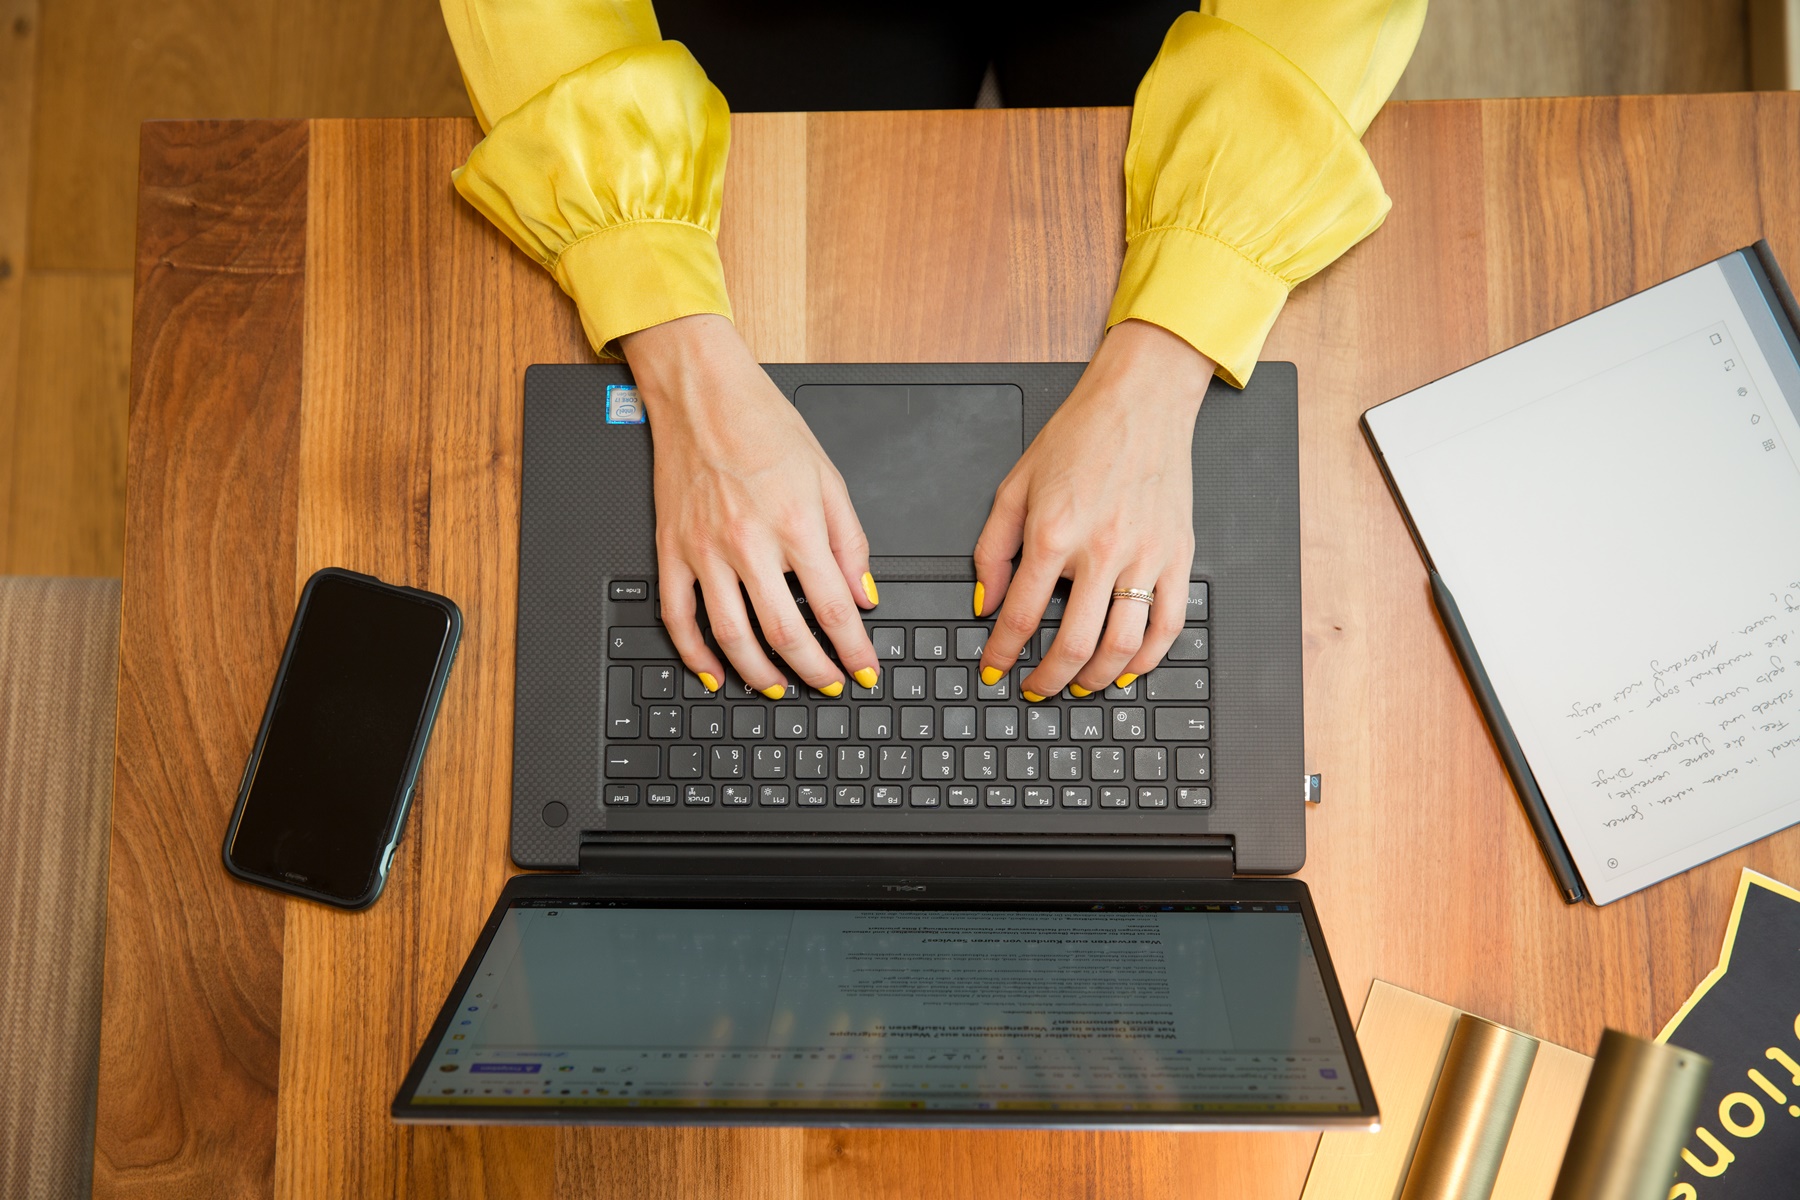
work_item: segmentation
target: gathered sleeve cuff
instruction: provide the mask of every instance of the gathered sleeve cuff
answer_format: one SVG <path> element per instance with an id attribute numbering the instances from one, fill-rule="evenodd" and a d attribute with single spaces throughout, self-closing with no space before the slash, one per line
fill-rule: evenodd
<path id="1" fill-rule="evenodd" d="M 731 316 L 716 242 L 729 140 L 729 113 L 725 100 L 681 43 L 661 41 L 621 48 L 562 76 L 497 122 L 453 176 L 458 192 L 525 252 L 548 269 L 576 303 L 593 349 L 605 358 L 618 358 L 616 338 L 665 321 L 702 312 Z"/>

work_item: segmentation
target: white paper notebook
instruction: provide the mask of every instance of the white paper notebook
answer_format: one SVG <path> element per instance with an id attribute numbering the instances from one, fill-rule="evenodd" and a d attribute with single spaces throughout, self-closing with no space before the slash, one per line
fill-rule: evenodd
<path id="1" fill-rule="evenodd" d="M 1601 905 L 1800 820 L 1800 376 L 1792 328 L 1753 249 L 1718 260 L 1370 410 L 1364 422 L 1429 563 L 1442 576 L 1589 895 Z"/>

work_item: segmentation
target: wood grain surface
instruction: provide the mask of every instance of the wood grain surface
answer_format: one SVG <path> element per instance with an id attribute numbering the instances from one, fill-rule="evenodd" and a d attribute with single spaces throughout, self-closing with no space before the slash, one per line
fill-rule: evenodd
<path id="1" fill-rule="evenodd" d="M 396 1128 L 385 1115 L 392 1093 L 506 876 L 522 370 L 532 362 L 589 359 L 572 308 L 549 279 L 457 200 L 447 180 L 477 136 L 467 121 L 396 121 L 165 127 L 146 142 L 134 376 L 119 752 L 97 1174 L 101 1195 L 876 1197 L 1296 1196 L 1306 1173 L 1313 1135 Z M 1608 1025 L 1652 1034 L 1714 961 L 1740 865 L 1800 880 L 1800 831 L 1782 834 L 1604 909 L 1561 905 L 1429 603 L 1422 567 L 1355 425 L 1366 407 L 1763 235 L 1800 270 L 1800 96 L 1394 104 L 1367 139 L 1396 205 L 1385 227 L 1294 296 L 1264 355 L 1300 365 L 1307 760 L 1325 776 L 1325 803 L 1310 813 L 1308 879 L 1353 1011 L 1376 976 L 1582 1050 Z M 765 360 L 1034 360 L 1084 357 L 1096 343 L 1119 258 L 1125 110 L 737 116 L 720 247 L 741 326 Z M 235 784 L 300 582 L 329 562 L 446 592 L 465 610 L 465 642 L 386 897 L 360 915 L 273 899 L 228 881 L 216 857 Z"/>

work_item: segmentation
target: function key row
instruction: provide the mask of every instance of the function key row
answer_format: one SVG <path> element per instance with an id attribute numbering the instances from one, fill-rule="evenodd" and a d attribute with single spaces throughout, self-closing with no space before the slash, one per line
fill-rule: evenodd
<path id="1" fill-rule="evenodd" d="M 886 785 L 722 785 L 700 784 L 677 785 L 653 784 L 641 789 L 636 784 L 608 784 L 604 802 L 611 807 L 630 807 L 642 803 L 651 807 L 723 807 L 870 808 L 1043 809 L 1209 809 L 1212 803 L 1210 787 L 1124 786 L 990 786 Z"/>

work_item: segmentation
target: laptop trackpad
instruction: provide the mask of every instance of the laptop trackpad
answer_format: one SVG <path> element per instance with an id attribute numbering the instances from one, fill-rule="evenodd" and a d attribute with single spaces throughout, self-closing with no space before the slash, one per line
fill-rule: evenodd
<path id="1" fill-rule="evenodd" d="M 794 403 L 842 474 L 875 557 L 919 556 L 969 557 L 988 515 L 996 488 L 1021 455 L 1023 440 L 1022 391 L 1011 384 L 881 385 L 808 385 L 797 388 Z"/>

